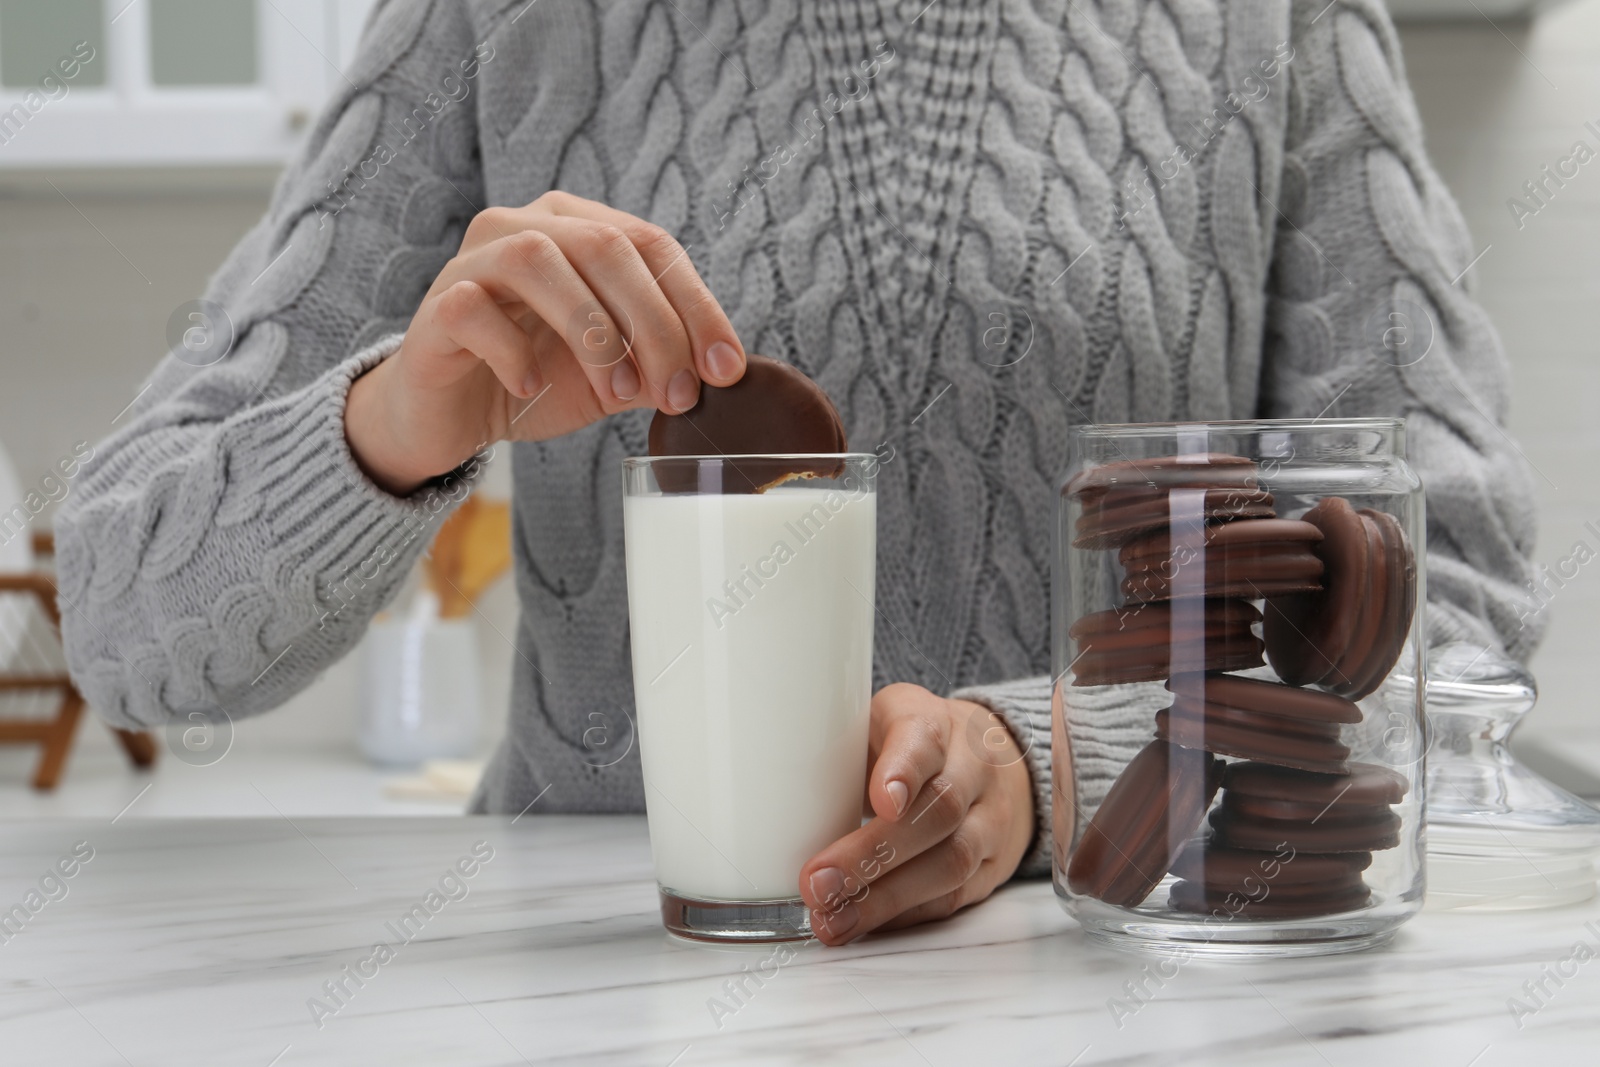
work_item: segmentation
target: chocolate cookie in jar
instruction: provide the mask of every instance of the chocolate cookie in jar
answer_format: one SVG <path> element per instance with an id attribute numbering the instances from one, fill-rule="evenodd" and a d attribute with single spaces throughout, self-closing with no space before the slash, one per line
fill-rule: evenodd
<path id="1" fill-rule="evenodd" d="M 1354 419 L 1086 426 L 1073 430 L 1069 471 L 1061 484 L 1053 583 L 1056 893 L 1090 936 L 1113 945 L 1216 955 L 1298 955 L 1358 950 L 1387 940 L 1422 904 L 1423 495 L 1406 461 L 1402 419 Z"/>

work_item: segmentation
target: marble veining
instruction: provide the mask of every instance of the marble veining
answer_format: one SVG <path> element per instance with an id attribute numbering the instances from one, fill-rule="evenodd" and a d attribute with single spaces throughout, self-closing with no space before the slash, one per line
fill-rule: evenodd
<path id="1" fill-rule="evenodd" d="M 883 1065 L 1216 1063 L 1337 1065 L 1438 1064 L 1454 1067 L 1597 1062 L 1600 1045 L 1600 902 L 1544 912 L 1473 916 L 1424 910 L 1389 947 L 1350 956 L 1246 964 L 1191 961 L 1162 973 L 1151 960 L 1090 945 L 1042 882 L 1017 884 L 951 921 L 831 950 L 817 944 L 708 949 L 671 940 L 660 929 L 642 818 L 531 815 L 510 818 L 102 820 L 0 825 L 0 911 L 19 903 L 83 841 L 94 853 L 70 878 L 50 880 L 36 914 L 0 944 L 0 1063 L 10 1066 L 405 1064 L 491 1065 L 549 1063 L 670 1065 L 864 1063 Z M 493 852 L 466 877 L 456 861 Z M 387 961 L 372 959 L 377 944 L 391 947 Z"/>

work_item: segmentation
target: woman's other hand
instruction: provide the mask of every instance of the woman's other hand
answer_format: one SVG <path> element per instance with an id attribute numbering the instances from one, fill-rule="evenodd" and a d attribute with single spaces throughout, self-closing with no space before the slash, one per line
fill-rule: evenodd
<path id="1" fill-rule="evenodd" d="M 401 496 L 453 469 L 488 443 L 503 440 L 544 440 L 572 432 L 610 414 L 635 407 L 680 413 L 696 403 L 702 381 L 725 387 L 743 376 L 745 356 L 729 320 L 676 241 L 661 228 L 602 204 L 554 191 L 522 208 L 489 208 L 472 220 L 458 254 L 441 270 L 411 321 L 400 350 L 354 382 L 346 405 L 345 434 L 358 463 L 382 487 Z"/>
<path id="2" fill-rule="evenodd" d="M 874 819 L 826 848 L 802 867 L 800 884 L 817 938 L 830 945 L 843 944 L 873 930 L 888 930 L 942 918 L 983 899 L 1013 874 L 1031 841 L 1034 823 L 1031 780 L 1022 752 L 996 713 L 976 703 L 944 698 L 916 685 L 898 684 L 882 688 L 872 700 L 867 792 Z"/>

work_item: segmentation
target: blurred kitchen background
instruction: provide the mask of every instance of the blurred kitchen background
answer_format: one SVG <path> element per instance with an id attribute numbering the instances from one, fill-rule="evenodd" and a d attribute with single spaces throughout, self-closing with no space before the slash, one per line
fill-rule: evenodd
<path id="1" fill-rule="evenodd" d="M 371 0 L 0 0 L 0 437 L 26 493 L 80 442 L 104 438 L 166 348 L 173 311 L 201 294 L 208 276 L 265 208 L 274 178 L 352 55 Z M 1462 207 L 1482 256 L 1469 272 L 1503 337 L 1516 380 L 1511 427 L 1533 467 L 1542 510 L 1537 560 L 1555 568 L 1581 542 L 1600 552 L 1600 363 L 1592 356 L 1600 278 L 1600 162 L 1587 165 L 1538 206 L 1523 189 L 1583 142 L 1600 148 L 1600 0 L 1531 4 L 1518 0 L 1405 0 L 1393 6 L 1433 159 Z M 169 737 L 158 733 L 155 774 L 134 771 L 98 719 L 85 715 L 59 787 L 48 793 L 29 788 L 38 749 L 0 744 L 0 817 L 115 814 L 130 802 L 135 815 L 337 814 L 460 811 L 461 767 L 438 767 L 432 777 L 370 765 L 359 749 L 364 661 L 359 653 L 336 665 L 284 709 L 239 723 L 221 760 L 174 758 Z M 1525 759 L 1591 796 L 1600 777 L 1600 719 L 1592 673 L 1600 622 L 1600 565 L 1584 566 L 1551 599 L 1550 633 L 1533 663 L 1543 697 L 1518 739 Z M 475 637 L 482 725 L 470 748 L 486 753 L 504 721 L 516 610 L 510 582 L 502 575 L 463 618 Z M 82 40 L 95 51 L 60 91 L 26 97 Z M 502 462 L 479 495 L 503 499 L 510 485 Z M 1511 197 L 1539 210 L 1513 213 Z M 49 529 L 49 509 L 33 526 Z"/>

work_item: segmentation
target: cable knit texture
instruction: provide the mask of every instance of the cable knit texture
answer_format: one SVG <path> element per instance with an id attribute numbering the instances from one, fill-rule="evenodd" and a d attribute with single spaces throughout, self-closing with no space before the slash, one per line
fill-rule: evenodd
<path id="1" fill-rule="evenodd" d="M 1050 854 L 1049 583 L 1055 492 L 1071 423 L 1319 415 L 1404 415 L 1429 498 L 1430 634 L 1525 656 L 1538 635 L 1518 622 L 1534 536 L 1529 473 L 1505 432 L 1508 372 L 1495 334 L 1469 293 L 1474 246 L 1426 156 L 1392 26 L 1376 0 L 935 0 L 671 0 L 389 0 L 376 11 L 343 89 L 208 294 L 229 310 L 239 338 L 228 358 L 200 370 L 168 358 L 61 514 L 62 589 L 71 666 L 98 709 L 120 725 L 151 724 L 195 710 L 240 715 L 277 705 L 354 644 L 448 505 L 439 490 L 395 501 L 362 478 L 341 437 L 341 404 L 351 378 L 386 352 L 475 211 L 564 189 L 657 222 L 680 238 L 750 349 L 793 361 L 839 403 L 854 447 L 881 453 L 876 682 L 911 681 L 988 703 L 1011 723 L 1035 775 L 1039 830 L 1023 871 L 1044 871 Z M 473 808 L 515 813 L 546 789 L 544 811 L 638 811 L 644 802 L 638 758 L 596 759 L 583 742 L 596 713 L 619 723 L 632 712 L 618 460 L 645 452 L 646 413 L 630 413 L 553 442 L 514 446 L 516 579 L 522 607 L 508 729 Z M 1108 706 L 1104 730 L 1074 739 L 1090 807 L 1142 737 L 1132 700 Z M 1397 368 L 1368 342 L 1369 320 L 1395 306 L 1425 308 L 1435 335 L 1426 359 Z M 463 100 L 417 112 L 465 58 L 489 49 Z M 359 169 L 380 144 L 401 145 L 372 178 Z M 354 170 L 366 179 L 333 210 L 329 193 Z M 359 596 L 332 595 L 356 571 Z M 429 120 L 402 145 L 406 120 Z"/>

